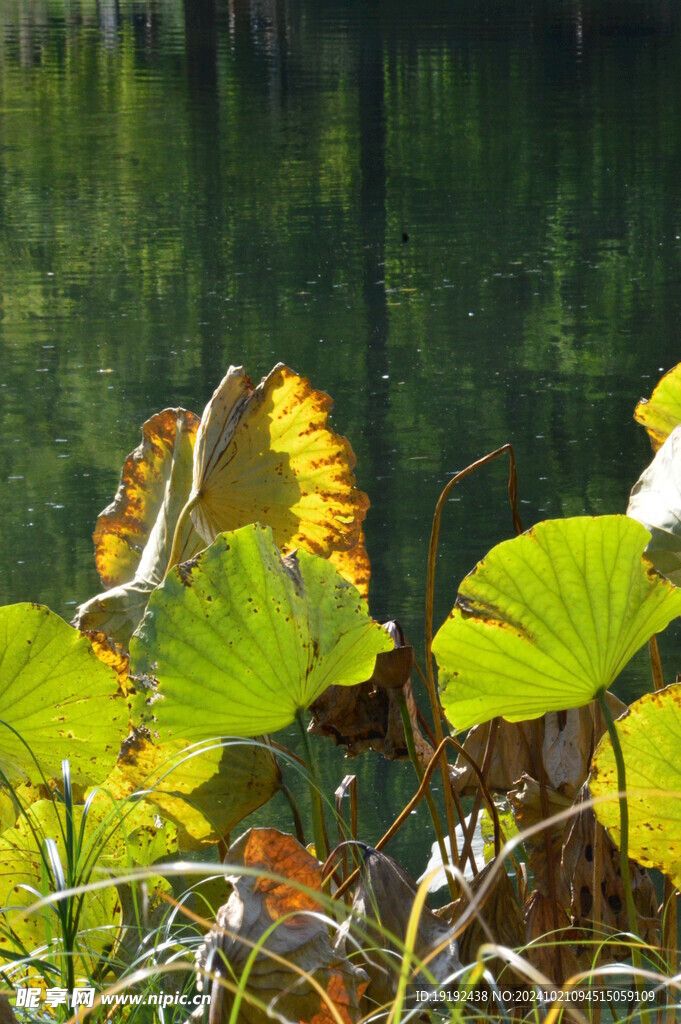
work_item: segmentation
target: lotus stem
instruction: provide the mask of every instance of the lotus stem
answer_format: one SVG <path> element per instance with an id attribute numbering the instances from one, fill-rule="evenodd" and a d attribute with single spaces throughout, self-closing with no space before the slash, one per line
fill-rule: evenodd
<path id="1" fill-rule="evenodd" d="M 178 563 L 181 550 L 182 541 L 182 537 L 187 520 L 193 509 L 199 502 L 201 497 L 200 492 L 193 492 L 189 497 L 182 509 L 176 522 L 170 554 L 164 575 L 165 580 L 170 570 Z"/>
<path id="2" fill-rule="evenodd" d="M 306 766 L 310 775 L 310 788 L 311 810 L 316 857 L 323 862 L 329 857 L 329 847 L 326 833 L 321 796 L 321 785 L 314 756 L 309 739 L 302 709 L 297 709 L 296 718 L 302 738 L 305 752 Z"/>
<path id="3" fill-rule="evenodd" d="M 510 461 L 509 496 L 512 510 L 514 527 L 516 534 L 522 533 L 522 526 L 517 507 L 517 476 L 514 450 L 511 444 L 506 444 L 476 461 L 454 476 L 445 486 L 437 502 L 434 514 L 428 555 L 425 617 L 425 652 L 426 686 L 431 707 L 436 741 L 439 749 L 444 737 L 442 725 L 442 711 L 439 701 L 434 674 L 432 650 L 435 577 L 436 560 L 442 511 L 452 488 L 476 470 L 508 452 Z M 454 807 L 451 792 L 446 756 L 443 751 L 440 765 L 442 774 L 445 803 L 452 855 L 452 862 L 458 866 L 458 850 L 456 845 Z"/>
<path id="4" fill-rule="evenodd" d="M 396 693 L 404 730 L 408 753 L 420 784 L 423 780 L 423 772 L 415 749 L 413 729 L 407 706 L 406 699 L 403 692 L 398 690 Z M 447 852 L 445 840 L 435 803 L 429 788 L 425 791 L 425 798 L 431 817 L 443 866 L 449 864 L 450 858 Z M 459 894 L 455 880 L 449 871 L 446 875 L 451 901 L 456 900 Z"/>
<path id="5" fill-rule="evenodd" d="M 605 696 L 605 690 L 601 689 L 598 694 L 599 703 L 607 727 L 613 750 L 617 772 L 617 782 L 619 794 L 620 824 L 620 873 L 625 893 L 629 931 L 634 935 L 638 935 L 637 915 L 632 893 L 629 867 L 628 850 L 629 828 L 628 803 L 626 793 L 626 770 L 620 742 L 614 721 Z"/>

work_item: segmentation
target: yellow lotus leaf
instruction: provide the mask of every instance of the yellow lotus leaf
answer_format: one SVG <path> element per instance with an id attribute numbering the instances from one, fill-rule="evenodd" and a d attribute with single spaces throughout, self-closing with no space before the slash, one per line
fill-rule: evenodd
<path id="1" fill-rule="evenodd" d="M 123 696 L 127 696 L 131 692 L 132 688 L 129 682 L 129 656 L 121 645 L 110 639 L 102 631 L 86 631 L 85 634 L 89 640 L 98 659 L 115 670 L 118 680 L 118 687 Z"/>
<path id="2" fill-rule="evenodd" d="M 356 459 L 348 442 L 329 428 L 329 414 L 333 402 L 327 394 L 313 390 L 308 381 L 279 363 L 255 389 L 241 368 L 231 367 L 204 411 L 196 438 L 191 506 L 193 523 L 207 545 L 220 533 L 258 522 L 271 526 L 277 546 L 284 552 L 299 547 L 323 556 L 353 548 L 358 544 L 361 524 L 368 508 L 368 497 L 356 488 L 352 468 Z"/>
<path id="3" fill-rule="evenodd" d="M 634 414 L 635 420 L 644 426 L 649 436 L 654 452 L 659 449 L 675 427 L 681 424 L 681 362 L 662 377 L 654 389 L 650 399 L 641 399 L 636 407 Z"/>
<path id="4" fill-rule="evenodd" d="M 371 573 L 369 557 L 365 547 L 363 530 L 361 528 L 357 545 L 347 550 L 335 551 L 329 556 L 329 560 L 341 576 L 353 584 L 368 603 L 369 585 Z"/>
<path id="5" fill-rule="evenodd" d="M 162 815 L 176 824 L 181 848 L 185 850 L 224 840 L 232 828 L 246 816 L 269 800 L 279 788 L 280 775 L 277 763 L 270 749 L 252 742 L 245 743 L 234 740 L 189 745 L 182 741 L 168 741 L 156 745 L 139 733 L 125 742 L 117 763 L 102 787 L 118 800 L 143 789 L 148 801 L 156 805 Z"/>
<path id="6" fill-rule="evenodd" d="M 184 488 L 180 479 L 173 480 L 174 490 L 184 490 L 184 501 L 190 490 L 191 459 L 199 421 L 196 415 L 183 409 L 166 409 L 147 420 L 142 427 L 143 441 L 125 460 L 117 493 L 113 502 L 99 515 L 93 536 L 96 565 L 104 586 L 108 588 L 121 585 L 132 579 L 139 565 L 143 553 L 167 496 L 166 491 L 174 467 L 185 460 L 178 457 L 187 453 Z M 171 528 L 168 544 L 173 540 Z"/>
<path id="7" fill-rule="evenodd" d="M 616 727 L 626 768 L 627 796 L 629 823 L 629 855 L 644 866 L 658 868 L 670 876 L 677 887 L 681 884 L 681 715 L 681 685 L 673 684 L 657 691 L 646 695 L 632 704 L 627 713 L 617 720 Z M 589 784 L 592 796 L 596 798 L 610 796 L 611 800 L 597 803 L 594 808 L 599 821 L 606 827 L 616 845 L 621 844 L 619 805 L 615 796 L 618 792 L 617 769 L 613 748 L 609 736 L 605 733 L 593 756 Z"/>
<path id="8" fill-rule="evenodd" d="M 94 535 L 97 567 L 106 590 L 78 607 L 74 623 L 83 631 L 101 633 L 125 646 L 144 613 L 151 592 L 162 580 L 167 569 L 178 519 L 191 491 L 193 452 L 198 420 L 194 414 L 181 409 L 166 409 L 143 424 L 143 442 L 126 458 L 116 499 L 99 516 Z M 191 557 L 205 545 L 186 518 L 177 542 L 177 557 L 181 562 Z"/>

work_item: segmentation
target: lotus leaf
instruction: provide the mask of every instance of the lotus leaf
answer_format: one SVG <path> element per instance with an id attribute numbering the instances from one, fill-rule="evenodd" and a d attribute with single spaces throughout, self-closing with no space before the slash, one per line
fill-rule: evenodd
<path id="1" fill-rule="evenodd" d="M 18 604 L 0 608 L 0 721 L 7 724 L 0 726 L 0 767 L 11 780 L 25 776 L 40 781 L 40 774 L 27 749 L 12 729 L 25 739 L 46 775 L 57 776 L 62 759 L 68 758 L 74 780 L 83 782 L 100 780 L 114 761 L 128 724 L 128 708 L 117 690 L 117 674 L 98 659 L 89 641 L 45 606 Z"/>
<path id="2" fill-rule="evenodd" d="M 678 586 L 681 582 L 681 425 L 673 430 L 632 489 L 627 514 L 642 523 L 652 534 L 645 553 L 659 571 Z"/>
<path id="3" fill-rule="evenodd" d="M 673 684 L 663 689 L 646 695 L 632 705 L 628 712 L 615 723 L 625 763 L 628 783 L 629 836 L 629 854 L 645 866 L 658 868 L 670 876 L 676 886 L 681 885 L 681 758 L 681 685 Z M 613 798 L 618 791 L 616 764 L 610 739 L 605 734 L 594 755 L 589 786 L 594 797 L 612 796 L 613 800 L 595 804 L 596 815 L 618 845 L 620 841 L 620 822 L 618 800 Z"/>
<path id="4" fill-rule="evenodd" d="M 135 676 L 149 675 L 158 681 L 161 700 L 155 700 L 146 712 L 160 736 L 198 740 L 220 735 L 254 736 L 286 727 L 330 685 L 354 685 L 371 676 L 377 654 L 393 647 L 390 639 L 370 617 L 360 595 L 327 561 L 302 550 L 283 559 L 275 545 L 271 528 L 255 524 L 220 536 L 192 561 L 176 567 L 152 596 L 148 611 L 131 643 L 131 669 Z"/>
<path id="5" fill-rule="evenodd" d="M 339 1017 L 347 1024 L 360 1021 L 359 1000 L 367 983 L 366 974 L 332 949 L 321 903 L 313 894 L 321 891 L 321 864 L 291 837 L 274 829 L 251 829 L 229 848 L 227 861 L 237 869 L 229 879 L 234 889 L 228 901 L 216 914 L 217 929 L 207 935 L 205 945 L 196 953 L 200 967 L 230 978 L 248 971 L 247 992 L 239 1008 L 237 1019 L 244 1024 L 265 1024 L 272 1019 L 269 1009 L 281 1020 L 294 1020 L 303 1024 L 330 1024 Z M 211 1020 L 227 1024 L 234 1008 L 232 993 L 217 980 L 212 985 Z M 256 876 L 238 874 L 240 865 L 258 872 Z M 249 1000 L 252 995 L 269 1010 L 261 1010 Z M 250 965 L 254 943 L 263 943 Z"/>
<path id="6" fill-rule="evenodd" d="M 74 624 L 84 630 L 101 632 L 125 645 L 143 616 L 151 591 L 162 581 L 167 568 L 178 518 L 191 490 L 194 445 L 199 418 L 183 409 L 167 409 L 148 420 L 142 427 L 143 441 L 126 459 L 115 499 L 99 516 L 94 534 L 96 565 L 107 592 L 96 596 L 79 607 Z M 205 545 L 188 520 L 184 525 L 178 548 L 178 560 L 182 561 L 190 557 Z"/>
<path id="7" fill-rule="evenodd" d="M 44 945 L 49 936 L 58 933 L 58 924 L 53 911 L 45 910 L 24 916 L 24 910 L 36 902 L 39 894 L 45 895 L 54 890 L 43 888 L 45 873 L 39 843 L 42 836 L 55 840 L 63 863 L 64 847 L 60 826 L 52 801 L 44 800 L 35 804 L 28 813 L 29 819 L 21 817 L 16 825 L 0 836 L 0 906 L 4 907 L 0 922 L 0 933 L 7 931 L 13 940 L 30 952 Z M 120 917 L 120 904 L 114 886 L 91 893 L 84 901 L 79 931 L 79 954 L 91 962 L 85 970 L 90 972 L 106 948 L 111 948 L 115 943 Z M 59 949 L 50 948 L 50 960 L 61 968 Z M 5 960 L 4 953 L 7 948 L 4 942 L 5 949 L 0 952 L 0 964 Z M 37 843 L 31 828 L 37 831 L 39 838 Z M 30 886 L 33 892 L 26 890 L 23 886 Z"/>
<path id="8" fill-rule="evenodd" d="M 353 894 L 352 917 L 342 925 L 336 943 L 337 949 L 341 944 L 353 948 L 356 943 L 352 940 L 353 920 L 359 922 L 360 931 L 369 938 L 369 947 L 360 953 L 358 961 L 368 974 L 370 981 L 366 996 L 367 1002 L 374 1008 L 391 1003 L 397 993 L 405 945 L 416 896 L 416 885 L 407 873 L 393 858 L 364 844 L 358 844 L 357 851 L 360 857 L 359 878 Z M 428 975 L 416 969 L 409 981 L 409 989 L 433 992 L 433 981 L 446 988 L 461 967 L 454 929 L 424 905 L 420 910 L 413 948 L 415 959 L 428 964 Z M 367 945 L 366 939 L 359 938 L 359 943 Z"/>
<path id="9" fill-rule="evenodd" d="M 439 665 L 443 707 L 456 729 L 464 729 L 499 715 L 514 722 L 538 717 L 546 712 L 585 705 L 610 685 L 637 650 L 681 612 L 681 592 L 657 574 L 641 554 L 651 536 L 642 525 L 623 515 L 544 521 L 521 536 L 497 545 L 463 582 L 454 609 L 435 637 L 432 648 Z"/>
<path id="10" fill-rule="evenodd" d="M 329 560 L 341 575 L 356 587 L 366 602 L 368 600 L 371 571 L 369 558 L 366 550 L 363 530 L 360 529 L 358 543 L 350 549 L 333 551 L 329 556 Z"/>
<path id="11" fill-rule="evenodd" d="M 37 892 L 44 896 L 55 891 L 54 886 L 46 886 L 46 877 L 41 848 L 45 839 L 53 840 L 62 865 L 66 864 L 64 807 L 49 799 L 37 801 L 8 829 L 0 835 L 0 905 L 4 908 L 0 923 L 0 933 L 6 927 L 14 940 L 30 951 L 43 947 L 50 936 L 60 934 L 53 910 L 43 910 L 24 916 L 24 910 L 38 900 Z M 86 820 L 81 864 L 83 868 L 91 850 L 97 850 L 97 863 L 101 866 L 121 868 L 131 862 L 145 865 L 177 850 L 176 833 L 173 826 L 158 827 L 154 819 L 154 810 L 142 801 L 131 810 L 128 804 L 124 830 L 120 825 L 120 819 L 103 794 L 96 794 Z M 121 915 L 120 895 L 113 886 L 85 894 L 79 921 L 76 974 L 81 969 L 90 977 L 104 951 L 115 946 Z M 48 958 L 63 967 L 60 957 L 70 955 L 51 944 Z M 74 832 L 80 833 L 84 809 L 77 805 L 74 809 Z"/>
<path id="12" fill-rule="evenodd" d="M 271 526 L 276 543 L 285 552 L 301 546 L 321 556 L 358 547 L 361 524 L 368 508 L 368 497 L 356 488 L 352 468 L 356 459 L 348 441 L 329 430 L 328 420 L 333 401 L 325 393 L 312 390 L 308 381 L 279 363 L 255 389 L 241 368 L 231 367 L 206 408 L 198 429 L 194 458 L 192 519 L 207 545 L 221 532 L 259 521 Z"/>
<path id="13" fill-rule="evenodd" d="M 149 801 L 157 806 L 160 812 L 178 826 L 182 850 L 186 850 L 225 839 L 230 830 L 247 815 L 262 805 L 277 791 L 280 781 L 278 766 L 272 752 L 262 744 L 242 743 L 207 744 L 191 747 L 181 741 L 168 741 L 161 745 L 153 744 L 139 733 L 125 742 L 117 764 L 106 781 L 105 788 L 118 798 L 143 789 Z"/>
<path id="14" fill-rule="evenodd" d="M 658 450 L 675 427 L 681 424 L 681 364 L 679 364 L 661 378 L 649 399 L 643 399 L 638 403 L 634 415 L 635 420 L 644 426 L 648 434 L 654 451 Z"/>

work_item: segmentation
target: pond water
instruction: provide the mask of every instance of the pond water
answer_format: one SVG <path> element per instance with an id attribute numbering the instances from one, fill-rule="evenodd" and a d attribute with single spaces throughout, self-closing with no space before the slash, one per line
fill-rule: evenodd
<path id="1" fill-rule="evenodd" d="M 257 380 L 281 359 L 335 398 L 334 424 L 355 447 L 359 483 L 372 497 L 365 533 L 373 567 L 371 606 L 376 618 L 397 617 L 416 644 L 421 644 L 427 546 L 434 504 L 447 478 L 483 453 L 509 441 L 516 447 L 524 525 L 552 516 L 624 511 L 631 486 L 651 456 L 647 437 L 632 419 L 634 404 L 680 356 L 681 269 L 681 10 L 668 0 L 492 0 L 413 3 L 324 0 L 173 0 L 0 0 L 0 601 L 41 600 L 69 619 L 76 604 L 98 591 L 90 536 L 98 512 L 113 498 L 123 457 L 138 443 L 140 423 L 166 405 L 182 405 L 199 413 L 229 364 L 241 364 Z M 445 510 L 438 570 L 436 624 L 451 608 L 460 579 L 494 543 L 512 534 L 505 494 L 507 468 L 498 464 L 465 483 Z M 368 759 L 360 769 L 365 837 L 375 839 L 414 788 L 409 770 Z M 395 848 L 415 871 L 423 866 L 425 815 L 419 835 L 402 837 Z M 630 694 L 647 687 L 645 659 L 638 657 L 621 684 Z M 337 781 L 354 766 L 328 754 L 327 776 Z M 668 640 L 665 667 L 671 679 L 679 666 Z"/>

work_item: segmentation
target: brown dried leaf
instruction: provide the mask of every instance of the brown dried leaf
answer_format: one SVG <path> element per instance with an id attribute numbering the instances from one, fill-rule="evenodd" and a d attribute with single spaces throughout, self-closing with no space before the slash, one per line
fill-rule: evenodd
<path id="1" fill-rule="evenodd" d="M 0 994 L 0 1024 L 17 1024 L 17 1020 L 11 1005 L 8 999 L 5 995 Z"/>
<path id="2" fill-rule="evenodd" d="M 376 948 L 364 952 L 362 962 L 371 981 L 365 997 L 370 1004 L 381 1005 L 391 1002 L 396 992 L 402 958 L 401 946 L 390 941 L 387 933 L 404 942 L 416 892 L 415 883 L 396 861 L 385 854 L 363 844 L 359 844 L 361 860 L 360 877 L 353 896 L 352 911 L 362 932 L 376 935 Z M 443 982 L 461 967 L 458 950 L 451 927 L 424 906 L 421 913 L 414 949 L 417 958 L 427 961 L 428 971 L 439 982 Z M 432 991 L 433 987 L 420 972 L 410 979 L 410 988 Z M 337 946 L 341 945 L 352 931 L 352 919 L 340 927 Z M 430 954 L 440 947 L 440 951 L 429 960 Z M 374 929 L 370 926 L 373 921 L 378 926 Z M 377 950 L 384 950 L 383 956 Z"/>
<path id="3" fill-rule="evenodd" d="M 562 867 L 571 891 L 571 917 L 576 928 L 590 930 L 596 911 L 598 923 L 615 932 L 628 930 L 626 900 L 620 872 L 620 853 L 596 818 L 591 807 L 581 806 L 591 797 L 586 783 L 574 804 L 582 809 L 570 824 L 562 855 Z M 645 941 L 657 946 L 660 926 L 655 889 L 648 873 L 634 861 L 630 860 L 629 865 L 632 890 L 639 923 L 639 935 Z M 594 908 L 594 859 L 599 859 L 598 870 L 601 893 L 598 909 Z"/>
<path id="4" fill-rule="evenodd" d="M 370 679 L 352 688 L 330 687 L 311 705 L 312 719 L 309 731 L 313 734 L 332 738 L 336 744 L 346 746 L 346 756 L 356 756 L 369 749 L 381 754 L 388 760 L 407 759 L 408 754 L 401 713 L 397 695 L 399 690 L 404 697 L 412 727 L 417 755 L 425 767 L 434 751 L 420 733 L 416 706 L 409 677 L 413 666 L 413 648 L 408 644 L 398 623 L 391 621 L 383 624 L 396 646 L 392 651 L 383 652 L 377 656 L 374 671 Z"/>
<path id="5" fill-rule="evenodd" d="M 478 906 L 477 911 L 458 938 L 461 961 L 465 963 L 472 963 L 476 961 L 479 946 L 491 940 L 509 948 L 517 948 L 523 944 L 525 935 L 523 916 L 510 878 L 503 867 L 494 876 L 491 886 Z M 469 904 L 468 896 L 464 894 L 459 899 L 436 912 L 438 916 L 456 928 L 460 927 L 460 921 Z M 496 861 L 492 860 L 470 881 L 470 888 L 477 905 L 478 893 L 487 889 L 489 878 L 496 868 Z"/>
<path id="6" fill-rule="evenodd" d="M 231 846 L 227 858 L 230 865 L 247 867 L 259 871 L 255 877 L 236 873 L 229 877 L 234 889 L 228 901 L 218 912 L 215 929 L 206 935 L 206 942 L 197 955 L 199 966 L 226 978 L 240 978 L 255 944 L 271 929 L 250 969 L 246 989 L 247 995 L 239 1010 L 239 1024 L 269 1024 L 272 1017 L 247 1000 L 250 993 L 271 1009 L 273 1014 L 304 1024 L 330 1024 L 334 1019 L 328 1007 L 330 1001 L 345 1024 L 356 1024 L 360 1017 L 359 1002 L 366 985 L 366 975 L 332 949 L 326 923 L 316 915 L 324 910 L 312 893 L 301 891 L 301 887 L 320 891 L 322 865 L 291 837 L 272 829 L 251 829 Z M 229 989 L 216 980 L 213 984 L 209 1024 L 227 1024 L 233 1005 L 233 997 Z M 302 972 L 312 976 L 326 994 L 324 999 Z M 283 876 L 284 880 L 271 877 L 272 873 Z"/>
<path id="7" fill-rule="evenodd" d="M 540 721 L 510 723 L 503 719 L 497 719 L 497 730 L 492 758 L 487 778 L 487 786 L 494 792 L 509 792 L 524 774 L 538 778 L 543 768 L 551 788 L 573 797 L 587 778 L 591 756 L 605 728 L 596 704 L 592 703 L 583 707 L 562 712 L 548 712 Z M 460 755 L 450 771 L 453 786 L 460 795 L 473 795 L 477 789 L 477 780 L 468 762 Z M 470 730 L 463 746 L 478 765 L 482 765 L 491 726 L 489 722 Z M 618 718 L 627 707 L 609 691 L 606 696 L 613 717 Z M 541 761 L 536 736 L 537 728 L 541 738 Z"/>
<path id="8" fill-rule="evenodd" d="M 529 866 L 534 878 L 534 889 L 546 896 L 551 896 L 550 874 L 548 857 L 551 850 L 554 872 L 555 898 L 564 906 L 569 905 L 569 893 L 565 884 L 560 867 L 561 851 L 565 826 L 563 821 L 530 836 L 523 834 L 523 844 L 527 854 Z M 546 808 L 542 804 L 541 787 L 537 781 L 527 776 L 522 776 L 522 787 L 508 793 L 509 801 L 520 833 L 573 806 L 571 799 L 551 789 L 546 788 Z"/>
<path id="9" fill-rule="evenodd" d="M 561 984 L 579 970 L 577 958 L 574 952 L 567 944 L 567 931 L 571 925 L 565 909 L 559 902 L 555 902 L 547 895 L 535 889 L 527 899 L 523 908 L 526 932 L 526 942 L 532 944 L 524 951 L 531 964 L 556 984 Z"/>

